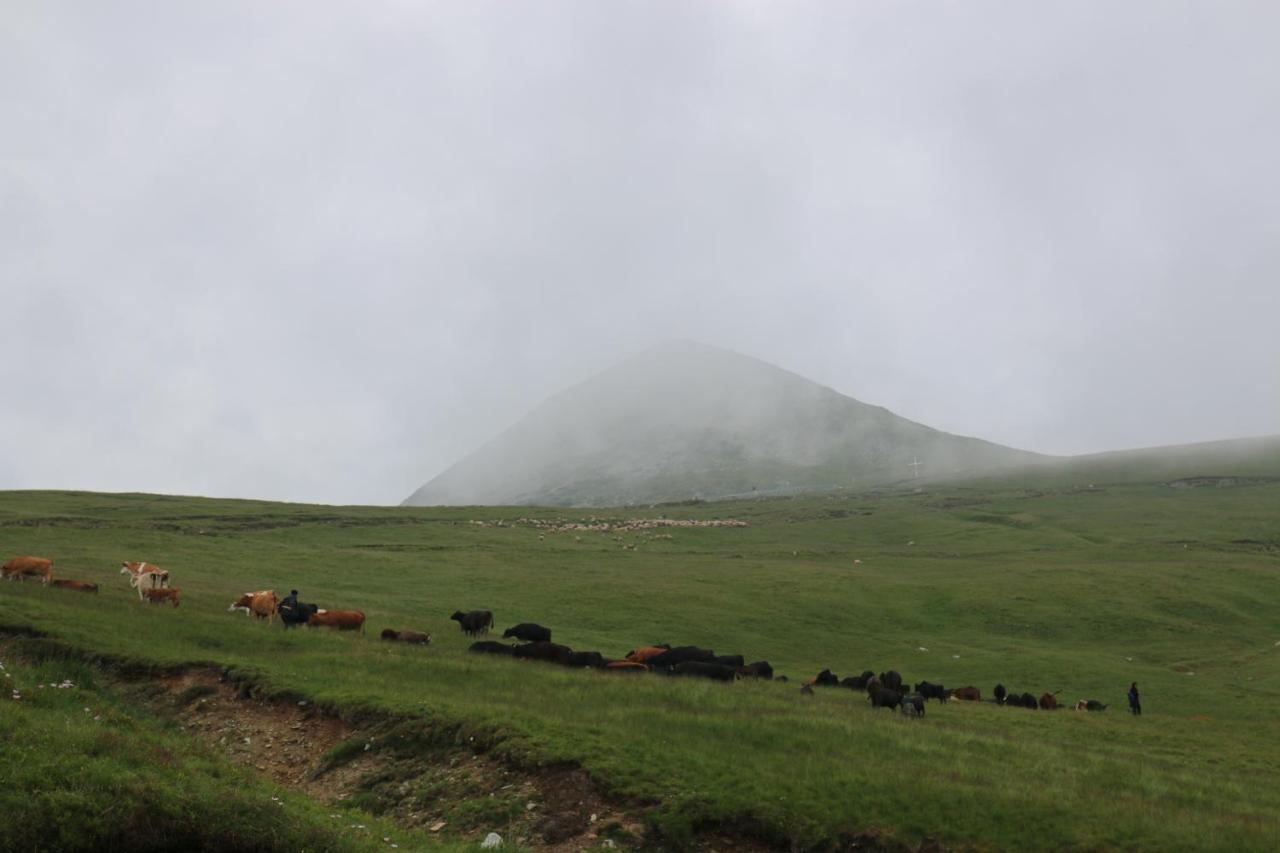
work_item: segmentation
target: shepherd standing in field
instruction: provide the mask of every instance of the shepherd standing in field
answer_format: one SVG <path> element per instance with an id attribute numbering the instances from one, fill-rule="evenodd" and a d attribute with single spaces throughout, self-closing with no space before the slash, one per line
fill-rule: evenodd
<path id="1" fill-rule="evenodd" d="M 1128 692 L 1128 701 L 1133 715 L 1141 715 L 1141 709 L 1139 692 L 1135 681 L 1133 682 Z"/>

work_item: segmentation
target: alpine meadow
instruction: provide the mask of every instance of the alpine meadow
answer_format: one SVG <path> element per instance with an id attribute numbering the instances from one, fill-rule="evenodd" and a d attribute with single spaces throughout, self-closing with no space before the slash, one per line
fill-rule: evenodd
<path id="1" fill-rule="evenodd" d="M 247 704 L 308 702 L 362 729 L 347 752 L 387 756 L 352 782 L 347 806 L 384 816 L 311 829 L 336 849 L 362 849 L 374 820 L 396 816 L 422 847 L 480 841 L 490 830 L 535 850 L 550 842 L 520 821 L 537 808 L 500 789 L 453 801 L 441 794 L 425 748 L 412 762 L 395 745 L 408 724 L 420 739 L 527 775 L 578 767 L 596 796 L 629 816 L 608 835 L 584 813 L 567 843 L 681 848 L 1062 849 L 1270 849 L 1280 843 L 1280 724 L 1274 710 L 1280 698 L 1280 455 L 1274 440 L 1118 455 L 1006 477 L 815 496 L 611 509 L 329 507 L 132 494 L 13 492 L 0 495 L 0 550 L 56 555 L 55 576 L 97 582 L 96 596 L 26 582 L 0 585 L 5 661 L 33 660 L 49 683 L 90 670 L 113 674 L 120 690 L 189 669 L 215 671 L 239 686 Z M 789 680 L 720 682 L 615 673 L 473 654 L 450 612 L 492 609 L 498 629 L 524 621 L 551 626 L 555 642 L 616 658 L 650 643 L 692 644 L 769 663 Z M 114 793 L 106 784 L 69 799 L 51 775 L 19 775 L 37 758 L 55 763 L 59 742 L 32 734 L 83 721 L 52 694 L 24 685 L 22 699 L 0 702 L 0 733 L 6 750 L 34 750 L 32 759 L 5 763 L 6 833 L 37 838 L 33 825 L 60 823 Z M 979 688 L 981 702 L 928 703 L 923 718 L 871 708 L 863 690 L 800 686 L 823 668 L 842 676 L 894 668 L 907 680 Z M 364 633 L 287 630 L 225 610 L 244 590 L 291 588 L 323 607 L 364 611 Z M 121 559 L 142 554 L 172 572 L 182 606 L 145 606 L 118 571 Z M 997 682 L 1014 692 L 1055 693 L 1064 710 L 999 707 L 990 697 Z M 429 631 L 431 646 L 407 647 L 378 639 L 383 627 Z M 1124 692 L 1135 681 L 1142 687 L 1143 715 L 1129 715 Z M 1068 710 L 1084 698 L 1107 704 L 1101 713 Z M 146 729 L 155 738 L 179 725 L 169 719 Z M 136 773 L 122 771 L 111 785 L 129 789 Z M 137 736 L 111 720 L 113 740 Z M 272 849 L 305 848 L 292 835 Z"/>

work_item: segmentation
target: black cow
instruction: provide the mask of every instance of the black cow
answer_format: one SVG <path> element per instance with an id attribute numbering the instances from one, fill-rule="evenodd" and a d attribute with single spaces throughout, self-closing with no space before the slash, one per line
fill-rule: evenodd
<path id="1" fill-rule="evenodd" d="M 726 666 L 711 662 L 685 661 L 672 667 L 673 674 L 683 676 L 693 676 L 725 681 L 733 681 L 736 677 L 736 671 L 734 667 Z"/>
<path id="2" fill-rule="evenodd" d="M 825 669 L 812 679 L 810 683 L 817 686 L 840 686 L 840 679 L 828 669 Z"/>
<path id="3" fill-rule="evenodd" d="M 905 695 L 900 698 L 900 710 L 905 715 L 925 716 L 925 705 L 926 697 L 917 694 L 915 695 Z"/>
<path id="4" fill-rule="evenodd" d="M 569 656 L 566 665 L 572 667 L 602 668 L 607 664 L 601 653 L 594 651 L 584 651 L 582 652 L 572 652 Z"/>
<path id="5" fill-rule="evenodd" d="M 656 668 L 673 666 L 686 662 L 704 662 L 709 663 L 714 662 L 715 656 L 711 650 L 707 650 L 694 646 L 682 646 L 673 648 L 646 661 Z"/>
<path id="6" fill-rule="evenodd" d="M 920 683 L 913 686 L 915 693 L 919 694 L 926 700 L 931 698 L 940 701 L 946 701 L 947 694 L 943 686 L 939 684 L 936 685 L 926 681 Z"/>
<path id="7" fill-rule="evenodd" d="M 1019 697 L 1022 707 L 1034 710 L 1039 708 L 1036 698 L 1028 692 L 1025 692 Z"/>
<path id="8" fill-rule="evenodd" d="M 1105 711 L 1108 705 L 1095 700 L 1086 700 L 1086 710 L 1091 712 L 1096 711 Z"/>
<path id="9" fill-rule="evenodd" d="M 1004 705 L 1008 694 L 1003 684 L 1001 683 L 996 685 L 993 692 L 994 694 L 996 703 L 1000 705 Z"/>
<path id="10" fill-rule="evenodd" d="M 318 605 L 298 602 L 294 607 L 277 609 L 282 624 L 286 629 L 306 624 L 310 616 L 318 612 Z"/>
<path id="11" fill-rule="evenodd" d="M 515 647 L 495 641 L 478 641 L 471 644 L 468 651 L 478 653 L 487 653 L 505 655 L 513 655 Z"/>
<path id="12" fill-rule="evenodd" d="M 474 636 L 487 633 L 494 623 L 492 611 L 472 611 L 464 614 L 460 610 L 451 615 L 450 620 L 458 621 L 461 629 L 465 634 Z"/>
<path id="13" fill-rule="evenodd" d="M 871 671 L 864 671 L 861 675 L 846 678 L 841 681 L 841 685 L 851 689 L 862 690 L 866 689 L 871 680 L 875 678 L 875 673 Z"/>
<path id="14" fill-rule="evenodd" d="M 878 708 L 888 708 L 892 709 L 898 707 L 902 699 L 902 694 L 897 691 L 892 690 L 882 687 L 877 686 L 869 689 L 868 694 L 873 709 Z"/>
<path id="15" fill-rule="evenodd" d="M 902 677 L 898 672 L 891 670 L 886 673 L 880 673 L 879 678 L 881 685 L 889 689 L 900 692 L 902 691 Z"/>
<path id="16" fill-rule="evenodd" d="M 744 658 L 740 655 L 724 655 L 720 656 L 715 656 L 712 662 L 724 666 L 731 667 L 736 669 L 740 667 L 744 666 Z"/>
<path id="17" fill-rule="evenodd" d="M 514 637 L 525 642 L 551 642 L 552 631 L 534 623 L 521 623 L 503 632 L 503 639 Z"/>
<path id="18" fill-rule="evenodd" d="M 567 665 L 572 652 L 571 647 L 548 642 L 534 642 L 515 646 L 512 653 L 515 658 L 538 660 Z"/>
<path id="19" fill-rule="evenodd" d="M 767 661 L 757 661 L 738 668 L 738 672 L 741 677 L 762 678 L 768 680 L 773 680 L 773 669 Z"/>

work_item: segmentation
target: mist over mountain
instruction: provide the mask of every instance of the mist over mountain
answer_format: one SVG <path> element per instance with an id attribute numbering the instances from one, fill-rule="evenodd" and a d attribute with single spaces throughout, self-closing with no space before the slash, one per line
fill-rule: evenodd
<path id="1" fill-rule="evenodd" d="M 515 425 L 414 492 L 404 505 L 562 505 L 601 506 L 805 491 L 994 472 L 1045 459 L 1039 455 L 932 429 L 852 398 L 760 360 L 695 342 L 681 341 L 659 346 L 618 364 L 546 400 Z"/>

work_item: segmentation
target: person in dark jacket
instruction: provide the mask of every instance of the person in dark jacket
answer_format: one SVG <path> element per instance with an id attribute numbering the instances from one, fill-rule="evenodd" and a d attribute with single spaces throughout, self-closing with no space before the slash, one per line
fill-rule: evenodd
<path id="1" fill-rule="evenodd" d="M 1141 715 L 1140 697 L 1136 682 L 1133 682 L 1128 692 L 1128 701 L 1133 715 Z"/>
<path id="2" fill-rule="evenodd" d="M 298 607 L 298 590 L 291 590 L 289 595 L 282 599 L 278 605 L 277 610 L 285 627 L 289 627 L 297 623 Z"/>

